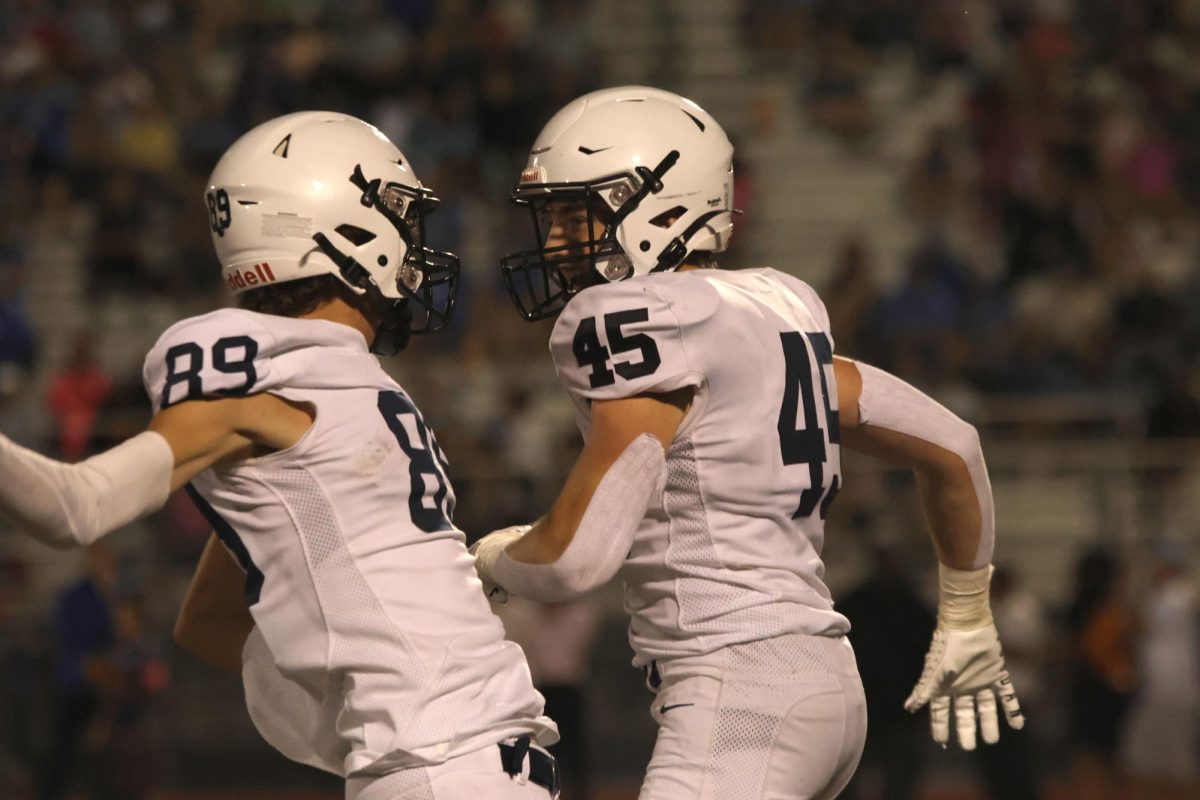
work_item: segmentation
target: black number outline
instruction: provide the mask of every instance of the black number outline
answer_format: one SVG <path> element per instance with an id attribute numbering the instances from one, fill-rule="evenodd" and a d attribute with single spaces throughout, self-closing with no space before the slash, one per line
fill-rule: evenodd
<path id="1" fill-rule="evenodd" d="M 807 464 L 809 468 L 809 486 L 802 490 L 793 519 L 810 517 L 817 510 L 821 519 L 825 519 L 829 509 L 840 488 L 840 474 L 834 474 L 827 493 L 824 484 L 824 471 L 828 453 L 825 446 L 826 430 L 817 423 L 815 389 L 812 371 L 813 359 L 816 359 L 830 447 L 840 447 L 840 422 L 838 410 L 832 408 L 825 367 L 833 364 L 832 348 L 824 332 L 810 333 L 789 331 L 780 333 L 785 363 L 785 386 L 777 426 L 780 442 L 781 457 L 784 465 Z M 802 405 L 804 413 L 805 427 L 798 430 L 795 426 Z"/>
<path id="2" fill-rule="evenodd" d="M 649 321 L 648 307 L 609 313 L 604 316 L 605 331 L 612 354 L 629 352 L 635 350 L 639 350 L 643 359 L 639 362 L 614 362 L 614 368 L 617 374 L 624 379 L 631 380 L 653 374 L 661 364 L 661 357 L 655 341 L 648 333 L 640 332 L 626 337 L 620 329 L 624 325 Z"/>
<path id="3" fill-rule="evenodd" d="M 246 396 L 257 382 L 257 372 L 254 361 L 258 353 L 258 343 L 250 336 L 237 336 L 223 337 L 215 342 L 212 349 L 214 369 L 225 374 L 246 374 L 246 381 L 242 386 L 216 390 L 217 393 L 226 396 Z M 244 357 L 236 361 L 228 361 L 228 351 L 237 348 L 244 348 L 245 352 Z"/>
<path id="4" fill-rule="evenodd" d="M 608 366 L 610 354 L 608 349 L 600 342 L 595 317 L 587 317 L 580 320 L 573 339 L 573 351 L 578 365 L 581 369 L 591 365 L 592 369 L 589 379 L 591 389 L 600 388 L 615 383 L 615 375 Z"/>
<path id="5" fill-rule="evenodd" d="M 169 347 L 164 356 L 167 367 L 167 372 L 162 392 L 161 408 L 166 408 L 183 401 L 204 397 L 202 377 L 205 361 L 205 350 L 197 342 L 182 342 Z M 250 393 L 257 381 L 258 375 L 254 362 L 259 352 L 259 346 L 256 340 L 248 335 L 221 337 L 212 346 L 212 362 L 214 370 L 226 374 L 244 374 L 247 380 L 240 386 L 224 389 L 216 389 L 213 393 L 225 396 L 244 396 Z M 172 400 L 170 396 L 172 387 L 186 382 L 187 392 L 181 397 Z M 229 351 L 237 348 L 244 348 L 244 357 L 231 361 L 228 357 Z M 178 371 L 181 356 L 189 356 L 189 364 L 186 370 Z"/>
<path id="6" fill-rule="evenodd" d="M 164 357 L 167 367 L 167 374 L 163 385 L 161 408 L 166 408 L 176 403 L 202 396 L 201 374 L 204 362 L 204 351 L 196 342 L 184 342 L 172 346 L 166 352 Z M 184 396 L 172 401 L 170 395 L 172 387 L 181 383 L 187 383 L 187 390 Z M 179 358 L 184 355 L 190 356 L 189 369 L 177 372 Z"/>
<path id="7" fill-rule="evenodd" d="M 588 378 L 592 389 L 613 385 L 617 375 L 626 380 L 632 380 L 652 374 L 661 366 L 661 356 L 653 336 L 643 332 L 626 335 L 622 330 L 622 326 L 646 322 L 650 319 L 648 307 L 606 313 L 602 318 L 608 347 L 601 343 L 595 316 L 580 319 L 573 340 L 573 351 L 579 368 L 591 367 L 592 371 Z M 642 360 L 614 362 L 611 369 L 609 363 L 613 355 L 635 351 L 640 353 Z"/>
<path id="8" fill-rule="evenodd" d="M 378 396 L 377 406 L 385 421 L 409 461 L 410 488 L 408 501 L 410 516 L 415 526 L 427 534 L 454 529 L 452 521 L 454 503 L 449 491 L 448 464 L 432 433 L 411 401 L 403 394 L 393 391 L 381 391 Z M 437 488 L 433 495 L 433 508 L 428 508 L 423 504 L 430 488 L 426 483 L 426 475 L 433 475 Z M 413 443 L 400 417 L 412 416 L 419 441 Z"/>
<path id="9" fill-rule="evenodd" d="M 231 207 L 228 195 L 225 189 L 219 188 L 214 191 L 206 192 L 206 198 L 210 219 L 210 230 L 219 236 L 223 236 L 225 230 L 231 226 Z"/>

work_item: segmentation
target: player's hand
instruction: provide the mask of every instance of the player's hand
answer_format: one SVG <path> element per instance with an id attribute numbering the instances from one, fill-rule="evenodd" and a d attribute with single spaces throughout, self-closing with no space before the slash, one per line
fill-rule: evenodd
<path id="1" fill-rule="evenodd" d="M 508 545 L 520 538 L 533 527 L 529 523 L 501 529 L 488 534 L 477 541 L 469 548 L 469 552 L 475 556 L 476 569 L 483 584 L 484 592 L 490 602 L 504 604 L 510 599 L 507 590 L 497 584 L 492 573 L 492 567 Z"/>
<path id="2" fill-rule="evenodd" d="M 993 623 L 968 631 L 946 629 L 942 624 L 935 631 L 921 676 L 904 707 L 912 713 L 929 704 L 933 740 L 944 746 L 949 742 L 951 709 L 953 709 L 958 741 L 963 750 L 975 750 L 977 725 L 985 743 L 994 744 L 999 738 L 997 695 L 1009 726 L 1015 730 L 1024 727 L 1024 719 L 1008 673 L 1005 669 L 999 637 Z"/>

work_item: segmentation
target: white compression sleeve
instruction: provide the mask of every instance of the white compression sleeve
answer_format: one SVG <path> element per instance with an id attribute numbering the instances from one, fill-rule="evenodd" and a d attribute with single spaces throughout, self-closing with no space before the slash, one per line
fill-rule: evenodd
<path id="1" fill-rule="evenodd" d="M 861 423 L 883 428 L 924 440 L 958 455 L 964 462 L 969 472 L 978 502 L 981 519 L 978 548 L 972 566 L 975 570 L 984 567 L 992 561 L 994 545 L 994 508 L 991 488 L 977 432 L 975 428 L 920 391 L 889 373 L 859 362 L 855 362 L 862 378 L 862 389 L 859 402 L 859 418 Z"/>
<path id="2" fill-rule="evenodd" d="M 650 434 L 642 434 L 633 441 L 609 468 L 592 497 L 571 542 L 557 561 L 551 564 L 536 565 L 517 561 L 501 552 L 491 571 L 497 584 L 516 595 L 543 602 L 559 602 L 594 590 L 613 577 L 627 556 L 640 523 L 652 498 L 661 493 L 665 476 L 665 459 L 661 443 Z"/>
<path id="3" fill-rule="evenodd" d="M 174 457 L 168 442 L 158 433 L 147 431 L 103 453 L 76 464 L 67 464 L 47 458 L 20 446 L 0 434 L 0 513 L 12 519 L 31 535 L 50 546 L 62 549 L 90 544 L 109 532 L 163 506 L 169 493 Z"/>

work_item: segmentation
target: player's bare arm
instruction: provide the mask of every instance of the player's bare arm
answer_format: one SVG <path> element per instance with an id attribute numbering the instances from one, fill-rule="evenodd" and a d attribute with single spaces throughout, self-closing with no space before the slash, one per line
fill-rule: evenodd
<path id="1" fill-rule="evenodd" d="M 312 424 L 312 415 L 308 410 L 272 394 L 263 393 L 242 398 L 187 401 L 163 410 L 152 419 L 148 429 L 163 436 L 170 446 L 175 459 L 171 477 L 171 492 L 180 488 L 205 469 L 215 464 L 232 462 L 288 448 L 297 443 Z"/>
<path id="2" fill-rule="evenodd" d="M 0 435 L 0 469 L 5 479 L 0 482 L 0 513 L 16 521 L 22 530 L 56 548 L 84 546 L 130 522 L 162 507 L 168 495 L 210 466 L 291 446 L 305 433 L 312 421 L 307 411 L 271 394 L 244 397 L 186 401 L 157 413 L 145 432 L 103 453 L 76 464 L 65 464 L 35 453 Z"/>
<path id="3" fill-rule="evenodd" d="M 484 580 L 501 585 L 520 585 L 524 596 L 547 601 L 564 599 L 591 591 L 609 580 L 620 566 L 661 475 L 663 458 L 690 407 L 693 391 L 685 388 L 673 392 L 594 402 L 588 440 L 549 513 L 530 528 L 522 526 L 493 533 L 476 544 L 477 565 Z"/>
<path id="4" fill-rule="evenodd" d="M 913 712 L 929 703 L 933 738 L 943 745 L 949 741 L 950 713 L 953 707 L 958 741 L 965 750 L 975 748 L 977 723 L 985 742 L 994 743 L 999 737 L 997 694 L 1010 727 L 1020 729 L 1025 724 L 1003 660 L 999 639 L 990 613 L 989 592 L 994 532 L 994 514 L 991 490 L 976 429 L 919 391 L 883 371 L 842 358 L 834 359 L 843 442 L 850 449 L 910 467 L 914 472 L 927 526 L 939 560 L 940 596 L 937 628 L 921 677 L 904 707 Z"/>
<path id="5" fill-rule="evenodd" d="M 245 572 L 216 536 L 212 535 L 206 545 L 190 584 L 174 628 L 174 640 L 181 648 L 210 664 L 226 671 L 241 672 L 243 647 L 254 625 L 244 597 Z"/>

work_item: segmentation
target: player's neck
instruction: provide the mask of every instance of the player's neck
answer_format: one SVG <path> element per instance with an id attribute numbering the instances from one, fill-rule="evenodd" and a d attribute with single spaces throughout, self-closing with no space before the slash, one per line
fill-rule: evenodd
<path id="1" fill-rule="evenodd" d="M 319 319 L 347 325 L 361 333 L 368 345 L 374 340 L 376 333 L 376 326 L 366 315 L 362 309 L 348 303 L 343 299 L 335 297 L 312 311 L 299 317 L 301 319 Z"/>

